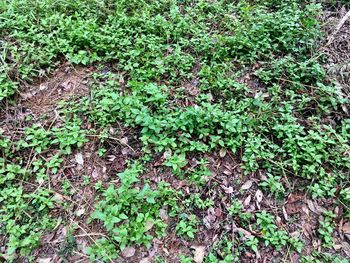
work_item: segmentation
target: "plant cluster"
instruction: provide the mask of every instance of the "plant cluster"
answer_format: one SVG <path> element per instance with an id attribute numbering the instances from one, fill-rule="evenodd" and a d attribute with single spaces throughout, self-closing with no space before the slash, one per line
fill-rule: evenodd
<path id="1" fill-rule="evenodd" d="M 344 94 L 328 77 L 322 65 L 322 55 L 315 58 L 312 54 L 322 36 L 319 18 L 324 1 L 280 0 L 255 1 L 251 0 L 223 1 L 162 0 L 158 1 L 134 0 L 106 1 L 74 0 L 13 0 L 0 2 L 0 62 L 0 107 L 11 102 L 22 85 L 32 84 L 37 77 L 45 77 L 64 60 L 71 64 L 96 65 L 89 96 L 62 104 L 60 110 L 63 119 L 49 127 L 45 124 L 31 123 L 27 118 L 19 140 L 13 135 L 4 135 L 0 128 L 0 233 L 3 237 L 6 250 L 1 256 L 11 261 L 18 255 L 28 256 L 39 245 L 41 236 L 57 224 L 49 212 L 60 205 L 49 185 L 49 177 L 60 172 L 65 157 L 88 141 L 92 132 L 99 144 L 97 155 L 105 159 L 109 151 L 105 143 L 124 127 L 133 129 L 142 146 L 140 159 L 134 162 L 112 182 L 98 181 L 94 187 L 98 194 L 89 223 L 101 222 L 106 230 L 106 237 L 96 240 L 87 250 L 91 261 L 111 261 L 117 259 L 121 251 L 129 246 L 141 245 L 149 247 L 153 238 L 162 238 L 167 232 L 168 226 L 160 212 L 165 210 L 176 224 L 172 229 L 181 237 L 193 240 L 202 225 L 200 217 L 218 202 L 205 192 L 212 175 L 208 161 L 200 157 L 222 151 L 238 160 L 245 177 L 263 169 L 267 176 L 258 186 L 273 197 L 282 199 L 292 190 L 284 184 L 284 178 L 298 178 L 308 183 L 306 189 L 312 198 L 338 198 L 338 204 L 347 204 L 350 199 L 349 181 L 350 159 L 350 121 L 345 110 L 349 102 Z M 302 243 L 275 223 L 275 217 L 264 210 L 252 212 L 245 211 L 242 202 L 235 197 L 227 208 L 228 217 L 243 226 L 252 226 L 255 234 L 249 238 L 240 237 L 245 246 L 256 252 L 263 243 L 278 250 L 291 248 L 301 254 Z M 170 171 L 176 180 L 186 180 L 192 192 L 184 202 L 184 194 L 163 181 L 156 183 L 141 178 L 148 164 L 162 155 L 159 171 Z M 205 262 L 230 262 L 240 260 L 241 251 L 230 252 L 238 240 L 229 241 L 225 236 L 210 250 Z M 318 234 L 325 248 L 331 248 L 334 225 L 333 215 L 327 213 L 319 225 Z M 62 258 L 71 255 L 77 241 L 72 237 L 67 239 L 62 247 Z M 72 183 L 66 178 L 59 183 L 63 195 L 72 196 L 74 192 Z M 327 255 L 312 254 L 302 259 L 306 262 L 328 259 Z M 84 175 L 81 186 L 89 186 L 92 179 Z M 94 130 L 83 130 L 83 120 Z M 191 262 L 188 257 L 182 255 L 182 262 Z"/>

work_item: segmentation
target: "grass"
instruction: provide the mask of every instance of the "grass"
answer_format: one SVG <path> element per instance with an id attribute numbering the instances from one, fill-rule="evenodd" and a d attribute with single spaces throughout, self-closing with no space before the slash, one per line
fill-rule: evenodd
<path id="1" fill-rule="evenodd" d="M 324 67 L 327 55 L 318 53 L 324 34 L 321 27 L 320 17 L 327 4 L 323 2 L 294 0 L 240 1 L 137 1 L 5 0 L 0 3 L 0 57 L 1 61 L 0 84 L 1 116 L 8 116 L 0 124 L 0 212 L 1 257 L 10 262 L 17 259 L 35 261 L 37 257 L 46 258 L 43 239 L 63 227 L 69 229 L 60 246 L 52 248 L 58 256 L 68 261 L 77 251 L 92 262 L 97 260 L 111 262 L 122 256 L 126 248 L 149 249 L 154 246 L 154 239 L 166 240 L 170 237 L 190 244 L 202 242 L 204 233 L 215 233 L 218 238 L 206 246 L 205 262 L 237 262 L 251 258 L 271 255 L 274 250 L 278 258 L 286 261 L 296 253 L 303 262 L 348 262 L 343 253 L 334 248 L 340 242 L 337 224 L 349 221 L 350 120 L 344 109 L 349 105 L 348 98 L 327 74 Z M 52 77 L 56 69 L 64 64 L 94 68 L 87 84 L 89 91 L 83 96 L 72 97 L 57 105 L 52 101 L 52 111 L 41 115 L 25 112 L 21 120 L 10 109 L 24 99 L 19 96 L 25 89 Z M 284 203 L 298 193 L 303 193 L 308 201 L 312 199 L 324 210 L 311 216 L 315 228 L 310 240 L 293 220 L 303 220 L 301 207 L 297 214 L 286 215 Z M 193 262 L 189 249 L 175 251 L 175 259 L 168 255 L 157 254 L 154 262 Z M 96 179 L 92 171 L 96 162 L 106 163 L 106 176 Z M 76 240 L 83 234 L 88 237 L 87 249 L 81 252 Z M 70 159 L 75 159 L 79 166 L 74 166 L 72 176 L 68 176 Z M 89 155 L 101 161 L 84 163 Z M 97 225 L 102 238 L 91 234 Z M 113 170 L 114 160 L 123 168 Z M 319 247 L 310 250 L 311 240 Z"/>

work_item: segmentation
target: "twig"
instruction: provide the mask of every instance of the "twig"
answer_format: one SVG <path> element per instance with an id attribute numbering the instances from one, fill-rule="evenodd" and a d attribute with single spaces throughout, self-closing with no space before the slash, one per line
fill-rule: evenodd
<path id="1" fill-rule="evenodd" d="M 232 252 L 232 258 L 235 259 L 235 234 L 237 231 L 238 230 L 233 218 L 232 219 L 232 231 L 231 235 L 232 243 L 231 254 Z"/>
<path id="2" fill-rule="evenodd" d="M 332 43 L 334 39 L 336 34 L 337 34 L 344 24 L 350 17 L 350 9 L 342 18 L 339 22 L 335 28 L 333 32 L 328 38 L 328 40 L 326 46 L 328 46 Z"/>
<path id="3" fill-rule="evenodd" d="M 75 221 L 72 219 L 70 219 L 71 222 L 83 231 L 86 236 L 100 249 L 102 250 L 105 255 L 109 260 L 110 262 L 114 263 L 115 261 L 111 259 L 109 255 L 107 253 L 95 240 L 88 232 Z"/>
<path id="4" fill-rule="evenodd" d="M 85 234 L 75 235 L 73 236 L 74 238 L 85 237 L 96 236 L 100 236 L 108 238 L 107 236 L 101 233 L 89 233 Z M 51 244 L 53 244 L 65 242 L 65 239 L 60 239 L 62 240 L 57 240 L 49 242 Z"/>

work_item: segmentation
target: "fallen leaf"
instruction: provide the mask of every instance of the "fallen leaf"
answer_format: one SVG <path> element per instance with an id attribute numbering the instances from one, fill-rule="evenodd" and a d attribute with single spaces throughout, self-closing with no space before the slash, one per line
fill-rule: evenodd
<path id="1" fill-rule="evenodd" d="M 253 182 L 250 180 L 246 181 L 242 186 L 241 189 L 244 190 L 249 190 L 247 189 L 251 188 Z"/>
<path id="2" fill-rule="evenodd" d="M 170 150 L 168 150 L 163 153 L 163 158 L 166 159 L 167 159 L 172 156 L 172 151 Z"/>
<path id="3" fill-rule="evenodd" d="M 303 223 L 305 224 L 302 224 L 303 233 L 305 236 L 307 238 L 311 240 L 312 236 L 313 236 L 313 232 L 312 225 L 308 223 Z"/>
<path id="4" fill-rule="evenodd" d="M 285 206 L 286 213 L 290 215 L 292 214 L 296 214 L 300 212 L 301 210 L 302 212 L 303 204 L 300 202 L 296 202 L 292 203 L 287 203 Z"/>
<path id="5" fill-rule="evenodd" d="M 60 201 L 64 200 L 64 198 L 61 194 L 57 193 L 56 192 L 54 196 L 56 200 Z"/>
<path id="6" fill-rule="evenodd" d="M 86 240 L 82 239 L 77 239 L 80 241 L 80 245 L 82 253 L 87 254 L 88 252 L 88 248 L 89 246 Z"/>
<path id="7" fill-rule="evenodd" d="M 75 156 L 75 159 L 77 163 L 83 166 L 84 162 L 83 157 L 81 153 L 77 153 Z"/>
<path id="8" fill-rule="evenodd" d="M 160 218 L 165 221 L 169 220 L 168 219 L 168 217 L 167 210 L 163 209 L 160 209 L 159 213 L 160 211 Z"/>
<path id="9" fill-rule="evenodd" d="M 146 232 L 147 231 L 153 228 L 154 224 L 154 221 L 152 220 L 148 220 L 147 222 L 146 220 L 145 227 Z"/>
<path id="10" fill-rule="evenodd" d="M 39 90 L 42 91 L 48 88 L 48 87 L 47 83 L 41 83 L 39 87 Z"/>
<path id="11" fill-rule="evenodd" d="M 280 227 L 283 225 L 281 217 L 277 216 L 276 217 L 276 224 L 279 228 Z"/>
<path id="12" fill-rule="evenodd" d="M 116 131 L 113 127 L 111 127 L 109 128 L 109 132 L 111 135 L 115 135 Z"/>
<path id="13" fill-rule="evenodd" d="M 221 158 L 225 157 L 227 152 L 226 149 L 222 148 L 221 150 L 220 148 L 219 155 Z"/>
<path id="14" fill-rule="evenodd" d="M 350 245 L 346 242 L 342 242 L 341 245 L 342 243 L 342 247 L 345 253 L 348 257 L 349 259 L 350 257 Z"/>
<path id="15" fill-rule="evenodd" d="M 323 213 L 323 211 L 322 207 L 320 207 L 317 203 L 310 200 L 307 200 L 308 208 L 314 213 L 319 214 L 319 215 Z"/>
<path id="16" fill-rule="evenodd" d="M 288 215 L 286 211 L 286 209 L 283 205 L 282 209 L 283 215 L 286 221 L 288 221 L 289 220 Z"/>
<path id="17" fill-rule="evenodd" d="M 128 247 L 124 249 L 121 253 L 122 256 L 126 258 L 128 258 L 134 256 L 134 255 L 136 251 L 134 247 Z"/>
<path id="18" fill-rule="evenodd" d="M 40 258 L 36 261 L 39 263 L 50 263 L 52 259 L 53 258 Z"/>
<path id="19" fill-rule="evenodd" d="M 212 229 L 213 228 L 213 224 L 216 220 L 215 210 L 213 208 L 209 208 L 207 212 L 207 216 L 204 217 L 203 220 L 204 225 L 209 229 Z"/>
<path id="20" fill-rule="evenodd" d="M 66 81 L 62 83 L 61 82 L 61 87 L 63 87 L 64 91 L 69 91 L 71 88 L 72 84 L 69 80 L 67 81 Z"/>
<path id="21" fill-rule="evenodd" d="M 300 257 L 297 253 L 293 252 L 292 253 L 290 257 L 292 263 L 299 263 L 300 261 Z"/>
<path id="22" fill-rule="evenodd" d="M 94 169 L 92 172 L 91 176 L 95 179 L 99 178 L 99 174 L 97 170 L 98 169 Z"/>
<path id="23" fill-rule="evenodd" d="M 342 232 L 343 230 L 344 234 L 350 234 L 350 222 L 345 222 L 342 227 Z"/>
<path id="24" fill-rule="evenodd" d="M 83 208 L 80 209 L 75 212 L 75 213 L 78 217 L 84 214 L 85 213 L 85 209 Z"/>
<path id="25" fill-rule="evenodd" d="M 287 201 L 287 203 L 292 203 L 296 202 L 301 201 L 305 198 L 303 197 L 305 196 L 301 195 L 294 194 L 293 193 L 289 195 Z"/>
<path id="26" fill-rule="evenodd" d="M 303 204 L 302 209 L 303 212 L 308 216 L 309 216 L 309 210 L 305 204 Z"/>
<path id="27" fill-rule="evenodd" d="M 252 235 L 250 232 L 242 228 L 239 228 L 238 226 L 237 231 L 238 231 L 242 233 L 245 237 L 247 239 L 249 239 Z"/>
<path id="28" fill-rule="evenodd" d="M 249 205 L 251 201 L 251 195 L 247 195 L 249 196 L 244 200 L 243 204 L 245 208 L 246 207 L 249 206 Z"/>
<path id="29" fill-rule="evenodd" d="M 46 243 L 50 242 L 51 241 L 52 241 L 55 236 L 55 233 L 51 233 L 47 234 L 42 237 L 42 241 Z"/>
<path id="30" fill-rule="evenodd" d="M 258 189 L 256 192 L 255 196 L 256 202 L 257 205 L 260 210 L 260 202 L 261 202 L 263 198 L 263 194 L 261 190 Z"/>
<path id="31" fill-rule="evenodd" d="M 221 187 L 224 191 L 225 193 L 229 194 L 233 193 L 234 189 L 233 191 L 233 187 L 227 187 L 223 185 L 221 185 Z"/>
<path id="32" fill-rule="evenodd" d="M 149 258 L 145 258 L 139 261 L 141 262 L 138 263 L 151 263 L 151 262 Z"/>
<path id="33" fill-rule="evenodd" d="M 108 155 L 107 157 L 108 161 L 113 162 L 117 157 L 114 155 Z"/>
<path id="34" fill-rule="evenodd" d="M 333 247 L 335 250 L 340 250 L 342 247 L 342 245 L 340 244 L 334 244 Z"/>
<path id="35" fill-rule="evenodd" d="M 193 252 L 194 256 L 193 259 L 195 263 L 202 263 L 204 259 L 205 253 L 205 246 L 192 246 L 190 247 L 194 250 Z"/>
<path id="36" fill-rule="evenodd" d="M 129 148 L 125 147 L 124 148 L 123 147 L 121 151 L 122 155 L 128 155 L 130 152 Z"/>
<path id="37" fill-rule="evenodd" d="M 231 171 L 226 169 L 227 170 L 225 170 L 222 172 L 226 175 L 232 175 L 232 172 Z"/>
<path id="38" fill-rule="evenodd" d="M 222 216 L 222 212 L 220 208 L 216 207 L 218 208 L 215 208 L 215 214 L 217 217 L 221 217 Z"/>
<path id="39" fill-rule="evenodd" d="M 120 143 L 123 145 L 128 145 L 128 138 L 126 137 L 122 137 L 124 138 L 120 139 Z"/>

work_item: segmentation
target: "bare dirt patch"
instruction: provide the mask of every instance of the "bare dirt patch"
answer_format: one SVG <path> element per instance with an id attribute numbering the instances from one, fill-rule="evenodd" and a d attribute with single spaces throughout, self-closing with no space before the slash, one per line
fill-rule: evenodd
<path id="1" fill-rule="evenodd" d="M 59 101 L 67 99 L 76 96 L 80 97 L 88 95 L 89 91 L 87 86 L 89 74 L 95 69 L 92 67 L 72 67 L 64 65 L 58 69 L 47 79 L 41 82 L 40 81 L 21 94 L 23 101 L 23 105 L 33 113 L 39 115 L 48 113 L 55 109 Z"/>

